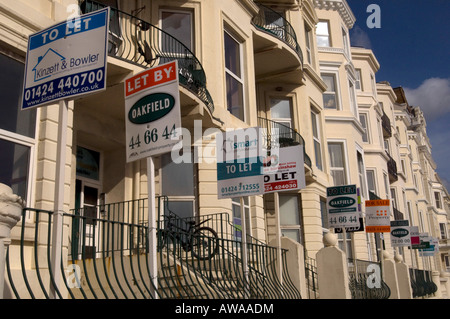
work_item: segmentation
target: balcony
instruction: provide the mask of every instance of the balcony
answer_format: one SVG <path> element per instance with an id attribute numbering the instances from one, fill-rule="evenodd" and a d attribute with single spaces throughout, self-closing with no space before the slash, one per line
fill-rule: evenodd
<path id="1" fill-rule="evenodd" d="M 211 114 L 214 112 L 214 103 L 206 87 L 206 75 L 200 62 L 190 50 L 178 40 L 162 30 L 155 26 L 134 16 L 119 10 L 116 8 L 111 8 L 110 18 L 109 43 L 108 52 L 109 56 L 113 57 L 144 68 L 149 68 L 176 60 L 178 61 L 180 85 L 192 93 L 203 102 Z M 105 5 L 89 0 L 85 0 L 80 5 L 83 13 L 89 13 L 106 7 Z"/>
<path id="2" fill-rule="evenodd" d="M 387 153 L 386 154 L 388 157 L 387 165 L 390 183 L 396 182 L 398 180 L 397 165 L 395 160 Z"/>
<path id="3" fill-rule="evenodd" d="M 305 142 L 302 136 L 298 132 L 291 128 L 283 124 L 270 120 L 266 118 L 258 117 L 258 126 L 265 129 L 266 138 L 267 142 L 267 146 L 270 147 L 273 140 L 275 139 L 277 144 L 280 147 L 285 147 L 297 145 L 303 145 L 304 153 L 304 162 L 308 167 L 312 167 L 311 160 L 305 151 Z M 277 131 L 277 135 L 273 136 Z"/>
<path id="4" fill-rule="evenodd" d="M 392 132 L 390 120 L 388 116 L 383 112 L 383 114 L 381 118 L 382 121 L 383 137 L 386 138 L 392 137 Z"/>
<path id="5" fill-rule="evenodd" d="M 264 5 L 257 3 L 260 10 L 258 14 L 252 19 L 252 23 L 255 27 L 256 31 L 253 38 L 254 42 L 255 62 L 255 73 L 257 81 L 272 82 L 279 81 L 282 77 L 284 82 L 288 82 L 298 84 L 302 84 L 302 75 L 303 55 L 297 39 L 296 33 L 290 23 L 279 13 Z"/>

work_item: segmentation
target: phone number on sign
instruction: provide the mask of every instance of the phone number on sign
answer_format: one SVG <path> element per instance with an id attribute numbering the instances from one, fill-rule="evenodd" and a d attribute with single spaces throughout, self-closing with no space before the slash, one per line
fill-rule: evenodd
<path id="1" fill-rule="evenodd" d="M 240 183 L 239 185 L 223 187 L 221 188 L 221 192 L 224 193 L 235 192 L 242 191 L 246 191 L 259 190 L 259 184 L 255 183 L 251 184 L 244 184 Z"/>
<path id="2" fill-rule="evenodd" d="M 266 184 L 265 187 L 265 191 L 273 191 L 280 190 L 293 189 L 297 188 L 297 182 L 295 181 L 290 181 L 292 182 L 284 183 L 276 183 Z"/>

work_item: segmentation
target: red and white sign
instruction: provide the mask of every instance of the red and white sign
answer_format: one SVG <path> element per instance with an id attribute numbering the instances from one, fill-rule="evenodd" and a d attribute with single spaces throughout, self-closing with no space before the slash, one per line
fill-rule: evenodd
<path id="1" fill-rule="evenodd" d="M 365 201 L 366 217 L 366 232 L 371 233 L 377 233 L 390 232 L 390 200 L 369 200 Z"/>
<path id="2" fill-rule="evenodd" d="M 168 63 L 151 69 L 148 69 L 130 78 L 125 81 L 125 96 L 127 97 L 138 93 L 144 90 L 175 81 L 178 79 L 178 75 L 176 61 Z"/>
<path id="3" fill-rule="evenodd" d="M 272 155 L 266 158 L 263 163 L 264 179 L 264 193 L 269 193 L 282 191 L 295 190 L 301 189 L 305 187 L 304 164 L 303 149 L 302 144 L 294 146 L 279 148 L 277 155 Z"/>
<path id="4" fill-rule="evenodd" d="M 178 73 L 178 64 L 176 60 L 141 72 L 127 79 L 124 83 L 125 96 L 126 146 L 126 161 L 130 162 L 171 152 L 180 140 L 181 118 Z"/>

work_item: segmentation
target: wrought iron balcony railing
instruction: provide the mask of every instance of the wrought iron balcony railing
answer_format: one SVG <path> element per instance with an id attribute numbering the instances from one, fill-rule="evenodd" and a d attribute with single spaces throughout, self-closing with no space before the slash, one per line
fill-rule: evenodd
<path id="1" fill-rule="evenodd" d="M 159 28 L 143 20 L 115 8 L 111 8 L 110 19 L 109 42 L 108 54 L 114 57 L 145 68 L 153 67 L 159 64 L 166 63 L 174 60 L 178 61 L 180 84 L 198 97 L 206 106 L 212 115 L 214 111 L 214 103 L 207 89 L 206 82 L 206 75 L 201 64 L 192 51 L 177 39 Z M 83 13 L 95 11 L 106 7 L 106 5 L 90 0 L 82 0 L 81 7 Z"/>
<path id="2" fill-rule="evenodd" d="M 306 154 L 305 147 L 305 142 L 302 136 L 296 131 L 290 127 L 281 123 L 271 120 L 266 118 L 258 117 L 258 127 L 265 129 L 265 138 L 267 142 L 267 147 L 270 147 L 272 142 L 275 141 L 279 147 L 284 147 L 296 145 L 303 145 L 304 153 L 304 162 L 309 168 L 312 165 L 310 157 Z"/>
<path id="3" fill-rule="evenodd" d="M 389 178 L 391 183 L 397 181 L 398 179 L 397 165 L 395 160 L 389 155 L 391 154 L 386 153 L 388 157 L 387 165 L 389 176 Z"/>
<path id="4" fill-rule="evenodd" d="M 437 290 L 437 285 L 433 282 L 432 277 L 431 271 L 428 271 L 419 269 L 409 268 L 410 273 L 411 285 L 413 292 L 413 298 L 420 297 L 424 297 L 433 295 Z"/>
<path id="5" fill-rule="evenodd" d="M 381 272 L 377 274 L 372 270 L 377 267 L 381 269 L 380 263 L 361 260 L 351 260 L 349 262 L 349 286 L 351 293 L 353 299 L 388 299 L 391 293 L 390 289 L 381 277 Z"/>
<path id="6" fill-rule="evenodd" d="M 260 9 L 258 14 L 252 19 L 252 23 L 259 29 L 281 40 L 292 48 L 297 54 L 302 64 L 303 64 L 303 55 L 300 47 L 298 43 L 296 34 L 291 24 L 279 13 L 259 3 L 257 3 Z"/>
<path id="7" fill-rule="evenodd" d="M 383 114 L 381 118 L 382 124 L 383 133 L 383 137 L 387 138 L 392 137 L 392 130 L 390 120 L 388 116 L 386 115 L 384 111 L 383 110 Z"/>
<path id="8" fill-rule="evenodd" d="M 60 266 L 55 268 L 52 257 L 54 236 L 54 212 L 34 209 L 24 209 L 20 231 L 21 239 L 9 246 L 6 257 L 8 298 L 42 299 L 56 297 L 60 299 L 144 299 L 151 298 L 156 294 L 159 299 L 186 298 L 207 299 L 224 298 L 228 299 L 257 298 L 300 298 L 300 293 L 290 279 L 286 261 L 287 250 L 282 250 L 283 283 L 279 282 L 277 266 L 278 249 L 258 242 L 250 238 L 247 243 L 248 272 L 244 271 L 242 242 L 236 239 L 237 227 L 224 218 L 229 214 L 214 214 L 195 219 L 196 223 L 203 222 L 203 226 L 212 228 L 218 237 L 201 234 L 190 235 L 181 225 L 192 222 L 189 218 L 177 218 L 176 223 L 181 229 L 166 228 L 165 212 L 167 201 L 162 197 L 157 202 L 159 219 L 157 224 L 158 272 L 153 274 L 149 266 L 148 224 L 146 218 L 148 208 L 146 199 L 90 207 L 88 212 L 80 208 L 63 214 L 62 247 L 60 253 Z M 215 253 L 207 258 L 201 258 L 191 250 L 199 248 L 217 247 Z M 203 246 L 185 244 L 191 240 Z M 61 270 L 59 281 L 56 270 Z"/>

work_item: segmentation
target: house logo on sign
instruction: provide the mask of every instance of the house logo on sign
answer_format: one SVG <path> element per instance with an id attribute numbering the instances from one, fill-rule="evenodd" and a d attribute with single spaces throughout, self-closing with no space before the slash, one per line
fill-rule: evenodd
<path id="1" fill-rule="evenodd" d="M 66 61 L 65 57 L 61 55 L 54 50 L 50 48 L 43 56 L 38 56 L 38 62 L 32 70 L 34 73 L 34 80 L 39 81 L 47 78 L 60 72 L 65 66 Z"/>

